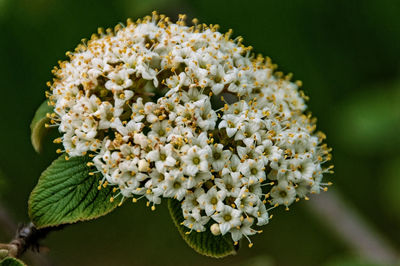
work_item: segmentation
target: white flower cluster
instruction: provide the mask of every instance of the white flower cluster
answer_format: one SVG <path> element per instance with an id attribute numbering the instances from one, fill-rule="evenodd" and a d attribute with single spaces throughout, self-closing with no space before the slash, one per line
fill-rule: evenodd
<path id="1" fill-rule="evenodd" d="M 321 183 L 323 173 L 329 172 L 331 167 L 323 168 L 322 164 L 330 159 L 329 149 L 323 144 L 324 134 L 315 132 L 315 120 L 305 114 L 304 95 L 297 89 L 301 84 L 291 82 L 290 77 L 274 71 L 275 67 L 268 58 L 256 57 L 250 53 L 251 47 L 242 46 L 240 38 L 230 39 L 231 32 L 220 34 L 216 27 L 196 24 L 191 27 L 185 25 L 183 16 L 174 24 L 168 18 L 154 13 L 151 17 L 117 26 L 114 30 L 101 31 L 68 55 L 70 59 L 54 70 L 55 78 L 48 97 L 55 107 L 52 122 L 64 135 L 55 141 L 61 143 L 69 156 L 91 155 L 93 159 L 92 163 L 103 176 L 99 187 L 114 186 L 116 194 L 111 200 L 120 195 L 124 199 L 132 196 L 134 201 L 144 197 L 153 210 L 162 198 L 174 198 L 182 202 L 183 222 L 190 232 L 210 230 L 215 234 L 231 234 L 234 242 L 259 232 L 252 227 L 264 225 L 270 220 L 269 210 L 279 205 L 287 206 L 311 193 L 317 193 L 329 184 Z"/>

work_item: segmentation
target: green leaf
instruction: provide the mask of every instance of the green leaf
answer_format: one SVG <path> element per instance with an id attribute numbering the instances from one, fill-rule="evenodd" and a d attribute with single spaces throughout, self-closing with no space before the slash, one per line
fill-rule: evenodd
<path id="1" fill-rule="evenodd" d="M 0 266 L 25 266 L 26 264 L 22 262 L 22 261 L 15 258 L 7 257 L 9 258 L 6 258 L 0 262 Z"/>
<path id="2" fill-rule="evenodd" d="M 118 201 L 109 202 L 113 194 L 112 187 L 108 187 L 98 190 L 99 180 L 99 175 L 90 175 L 91 168 L 86 164 L 92 160 L 88 156 L 82 157 L 73 157 L 66 161 L 64 154 L 51 164 L 42 174 L 37 185 L 32 192 L 29 201 L 29 215 L 33 223 L 39 228 L 55 226 L 94 219 L 107 214 L 117 207 Z"/>
<path id="3" fill-rule="evenodd" d="M 40 105 L 35 114 L 30 126 L 31 128 L 31 141 L 34 148 L 36 152 L 40 153 L 42 148 L 42 142 L 48 131 L 48 128 L 45 127 L 45 124 L 49 122 L 50 120 L 46 115 L 53 112 L 53 106 L 49 105 L 47 100 Z"/>
<path id="4" fill-rule="evenodd" d="M 181 203 L 174 199 L 168 199 L 168 207 L 172 218 L 178 230 L 182 237 L 190 247 L 200 254 L 216 258 L 221 258 L 230 255 L 236 254 L 237 246 L 236 248 L 229 234 L 222 236 L 221 235 L 217 236 L 213 235 L 209 230 L 202 232 L 197 232 L 193 231 L 189 234 L 185 234 L 190 230 L 181 224 L 184 220 L 181 207 Z"/>

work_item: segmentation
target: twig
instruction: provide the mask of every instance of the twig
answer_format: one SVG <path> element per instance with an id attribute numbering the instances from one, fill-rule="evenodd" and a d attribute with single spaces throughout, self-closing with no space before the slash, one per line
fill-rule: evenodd
<path id="1" fill-rule="evenodd" d="M 11 237 L 14 231 L 18 231 L 17 232 L 13 240 L 8 244 L 0 244 L 0 249 L 4 249 L 8 250 L 8 255 L 14 257 L 18 257 L 25 253 L 29 249 L 36 249 L 36 251 L 39 251 L 38 241 L 46 236 L 50 231 L 50 229 L 43 229 L 39 230 L 31 223 L 25 226 L 18 228 L 11 217 L 8 213 L 5 207 L 0 204 L 0 228 L 4 229 L 4 231 L 7 237 Z M 29 261 L 31 261 L 34 265 L 47 266 L 53 265 L 46 257 L 41 254 L 37 253 L 27 253 L 26 255 Z"/>
<path id="2" fill-rule="evenodd" d="M 378 232 L 374 231 L 358 213 L 347 204 L 337 192 L 330 191 L 328 192 L 322 193 L 309 202 L 308 206 L 323 219 L 324 219 L 327 225 L 332 229 L 358 254 L 372 262 L 387 263 L 389 266 L 399 262 L 400 256 L 396 251 Z"/>
<path id="3" fill-rule="evenodd" d="M 17 231 L 17 233 L 13 240 L 8 245 L 14 247 L 10 251 L 9 255 L 13 257 L 19 257 L 27 250 L 31 248 L 39 252 L 40 245 L 39 247 L 39 240 L 45 238 L 47 234 L 52 230 L 50 229 L 37 229 L 33 223 L 29 223 L 28 225 L 20 227 Z"/>

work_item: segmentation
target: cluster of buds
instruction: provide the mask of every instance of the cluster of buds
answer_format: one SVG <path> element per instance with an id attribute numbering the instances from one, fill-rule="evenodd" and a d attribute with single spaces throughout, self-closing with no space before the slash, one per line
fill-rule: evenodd
<path id="1" fill-rule="evenodd" d="M 51 126 L 57 126 L 63 137 L 55 140 L 65 148 L 58 150 L 72 156 L 90 155 L 92 159 L 91 164 L 102 177 L 99 187 L 114 186 L 115 195 L 109 200 L 132 198 L 133 202 L 144 198 L 153 211 L 163 198 L 179 199 L 188 232 L 210 230 L 214 234 L 230 234 L 234 242 L 262 231 L 254 228 L 267 224 L 270 218 L 270 210 L 280 205 L 287 207 L 310 193 L 318 193 L 330 184 L 322 182 L 323 174 L 331 171 L 331 167 L 322 166 L 330 157 L 330 150 L 323 142 L 325 134 L 315 132 L 315 119 L 305 113 L 305 96 L 299 89 L 301 82 L 291 82 L 291 75 L 284 76 L 268 58 L 251 54 L 251 47 L 243 46 L 241 38 L 231 39 L 231 31 L 221 34 L 217 25 L 205 25 L 193 20 L 193 26 L 187 26 L 183 15 L 173 24 L 166 16 L 154 14 L 134 23 L 128 20 L 126 25 L 117 25 L 115 29 L 101 30 L 68 54 L 69 58 L 54 69 L 55 80 L 50 84 L 49 100 L 54 106 Z"/>

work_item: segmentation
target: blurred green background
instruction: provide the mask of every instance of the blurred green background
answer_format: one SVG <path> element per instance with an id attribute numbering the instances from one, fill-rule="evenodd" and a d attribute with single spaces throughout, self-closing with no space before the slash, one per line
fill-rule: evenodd
<path id="1" fill-rule="evenodd" d="M 303 80 L 305 93 L 310 96 L 309 108 L 318 119 L 318 127 L 328 135 L 328 144 L 333 148 L 335 174 L 326 178 L 335 183 L 331 189 L 339 191 L 350 205 L 354 206 L 373 228 L 382 233 L 395 249 L 400 251 L 400 2 L 396 0 L 331 1 L 309 0 L 220 1 L 216 0 L 187 1 L 183 0 L 72 0 L 66 1 L 44 0 L 0 0 L 0 126 L 0 201 L 9 211 L 12 218 L 18 221 L 27 221 L 27 199 L 40 174 L 56 156 L 53 145 L 49 145 L 41 156 L 35 153 L 30 143 L 29 124 L 35 110 L 44 99 L 45 83 L 52 78 L 50 71 L 57 61 L 65 58 L 65 52 L 74 48 L 82 38 L 88 38 L 99 26 L 109 27 L 125 21 L 128 17 L 135 19 L 156 10 L 176 19 L 178 13 L 186 13 L 190 19 L 194 17 L 205 23 L 219 24 L 222 32 L 232 28 L 235 36 L 243 36 L 246 44 L 254 47 L 255 52 L 270 56 L 283 72 L 294 72 L 294 78 Z M 48 257 L 54 265 L 264 265 L 373 265 L 355 255 L 352 249 L 308 208 L 309 202 L 299 202 L 288 212 L 278 210 L 269 225 L 264 227 L 264 233 L 253 237 L 254 247 L 249 250 L 245 243 L 238 255 L 219 260 L 202 257 L 189 248 L 180 237 L 170 219 L 165 205 L 152 212 L 140 202 L 135 205 L 127 204 L 101 219 L 68 227 L 49 236 L 45 244 L 51 248 Z M 0 242 L 10 240 L 0 227 Z"/>

